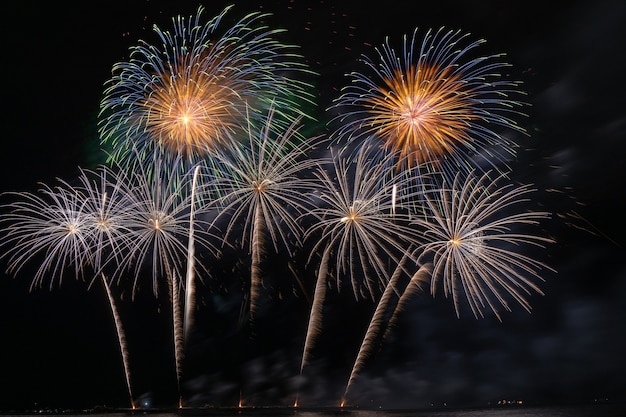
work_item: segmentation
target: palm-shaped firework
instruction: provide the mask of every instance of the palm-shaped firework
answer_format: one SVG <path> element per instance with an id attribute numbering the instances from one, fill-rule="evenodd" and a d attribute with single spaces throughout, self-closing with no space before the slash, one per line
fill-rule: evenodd
<path id="1" fill-rule="evenodd" d="M 468 42 L 468 35 L 458 32 L 441 30 L 428 31 L 420 44 L 416 29 L 409 41 L 405 36 L 401 55 L 386 41 L 375 57 L 364 56 L 365 71 L 349 73 L 349 82 L 333 106 L 342 112 L 334 121 L 340 123 L 333 135 L 339 141 L 359 142 L 365 137 L 374 136 L 383 152 L 397 152 L 400 158 L 395 162 L 400 169 L 413 166 L 453 175 L 459 170 L 467 172 L 484 165 L 491 167 L 509 159 L 514 152 L 515 142 L 503 133 L 524 131 L 511 117 L 518 115 L 521 103 L 511 96 L 520 94 L 517 82 L 507 80 L 498 73 L 510 66 L 501 61 L 502 54 L 473 58 L 475 51 L 484 41 Z"/>
<path id="2" fill-rule="evenodd" d="M 401 173 L 390 174 L 386 163 L 374 157 L 376 149 L 364 147 L 356 154 L 351 156 L 344 150 L 333 156 L 331 168 L 321 166 L 315 171 L 317 207 L 311 210 L 318 220 L 306 232 L 306 239 L 316 239 L 309 262 L 314 254 L 321 253 L 314 299 L 310 315 L 301 368 L 306 364 L 313 344 L 322 326 L 322 308 L 330 275 L 334 274 L 339 289 L 342 279 L 347 278 L 357 299 L 364 298 L 376 299 L 389 282 L 392 272 L 389 268 L 389 262 L 397 266 L 406 250 L 418 237 L 408 225 L 409 213 L 403 202 L 414 198 L 418 190 L 408 184 L 409 177 Z"/>
<path id="3" fill-rule="evenodd" d="M 108 298 L 115 324 L 124 367 L 126 380 L 131 402 L 131 408 L 135 408 L 131 387 L 130 368 L 124 331 L 111 288 L 105 272 L 111 269 L 113 274 L 118 273 L 118 268 L 126 252 L 125 248 L 130 246 L 128 239 L 130 235 L 130 230 L 125 223 L 126 215 L 128 190 L 124 181 L 120 181 L 116 173 L 105 166 L 101 166 L 97 172 L 84 171 L 79 177 L 80 185 L 76 188 L 85 202 L 85 211 L 91 231 L 91 245 L 93 256 L 93 264 L 96 274 L 100 276 Z"/>
<path id="4" fill-rule="evenodd" d="M 224 229 L 224 242 L 239 240 L 243 246 L 248 248 L 251 258 L 251 271 L 249 293 L 249 312 L 251 320 L 256 312 L 261 282 L 261 265 L 266 243 L 272 245 L 275 251 L 286 248 L 291 255 L 301 242 L 302 228 L 298 221 L 301 214 L 307 212 L 311 206 L 307 194 L 313 187 L 312 179 L 306 179 L 307 172 L 316 165 L 316 159 L 311 155 L 314 139 L 304 138 L 298 132 L 302 126 L 299 120 L 294 121 L 287 129 L 281 132 L 273 124 L 276 115 L 271 109 L 263 125 L 258 127 L 249 124 L 249 141 L 234 146 L 216 155 L 216 162 L 222 170 L 221 177 L 215 178 L 213 184 L 217 197 L 213 203 L 221 209 L 214 221 L 215 225 Z"/>
<path id="5" fill-rule="evenodd" d="M 32 287 L 39 286 L 48 278 L 52 287 L 56 279 L 61 283 L 66 267 L 72 267 L 76 278 L 83 278 L 88 271 L 94 274 L 93 279 L 99 276 L 106 291 L 113 316 L 122 357 L 127 387 L 132 409 L 134 406 L 125 336 L 114 298 L 104 268 L 108 265 L 117 265 L 123 256 L 122 248 L 129 231 L 124 222 L 126 206 L 125 201 L 124 183 L 117 181 L 115 174 L 105 167 L 101 167 L 98 172 L 82 170 L 78 178 L 78 185 L 74 186 L 64 181 L 54 188 L 43 185 L 39 194 L 23 193 L 16 195 L 17 199 L 6 206 L 9 211 L 3 214 L 1 219 L 6 235 L 2 245 L 9 245 L 3 256 L 8 256 L 9 272 L 16 273 L 28 264 L 42 257 L 40 265 L 33 276 Z"/>
<path id="6" fill-rule="evenodd" d="M 129 236 L 124 242 L 128 244 L 124 251 L 127 255 L 120 265 L 119 274 L 131 270 L 134 277 L 132 285 L 133 297 L 141 286 L 140 279 L 146 269 L 152 279 L 152 289 L 156 297 L 164 283 L 169 293 L 172 310 L 176 367 L 179 386 L 182 372 L 183 340 L 183 317 L 180 310 L 183 305 L 193 306 L 193 290 L 184 286 L 194 281 L 192 275 L 183 280 L 184 273 L 195 275 L 195 267 L 204 265 L 196 261 L 196 250 L 190 251 L 190 242 L 192 238 L 202 248 L 212 255 L 216 254 L 207 233 L 208 225 L 204 223 L 203 216 L 194 217 L 195 197 L 195 180 L 197 171 L 193 170 L 183 177 L 167 175 L 163 173 L 165 169 L 176 170 L 180 159 L 171 162 L 164 168 L 162 160 L 155 158 L 154 164 L 150 169 L 141 164 L 129 175 L 120 175 L 119 180 L 128 184 L 127 202 L 128 206 L 125 215 L 125 223 L 130 231 Z M 184 304 L 179 294 L 182 289 L 188 290 Z"/>
<path id="7" fill-rule="evenodd" d="M 114 158 L 129 167 L 136 163 L 133 149 L 137 149 L 139 157 L 145 160 L 152 158 L 154 149 L 175 159 L 180 156 L 193 164 L 198 161 L 211 162 L 207 157 L 246 131 L 241 122 L 248 113 L 253 121 L 264 116 L 271 105 L 277 114 L 273 124 L 286 126 L 303 113 L 299 106 L 313 97 L 307 90 L 307 84 L 296 78 L 308 71 L 294 46 L 282 44 L 275 38 L 282 31 L 269 29 L 263 22 L 267 15 L 262 13 L 250 13 L 229 27 L 224 22 L 231 7 L 226 8 L 213 18 L 202 24 L 203 7 L 199 7 L 196 15 L 188 18 L 179 17 L 173 20 L 173 31 L 153 27 L 160 42 L 156 45 L 143 41 L 131 49 L 130 61 L 117 63 L 101 104 L 100 132 L 103 141 L 110 142 L 114 149 Z"/>
<path id="8" fill-rule="evenodd" d="M 546 265 L 523 253 L 525 248 L 540 247 L 553 241 L 549 238 L 536 235 L 524 231 L 523 226 L 536 226 L 549 217 L 549 212 L 523 210 L 524 204 L 530 201 L 534 189 L 528 185 L 499 184 L 502 177 L 492 178 L 488 173 L 478 177 L 471 175 L 465 178 L 457 176 L 451 185 L 436 189 L 426 195 L 427 216 L 413 220 L 415 224 L 422 229 L 427 242 L 419 248 L 421 259 L 433 261 L 433 278 L 431 288 L 433 295 L 441 285 L 446 296 L 452 295 L 457 313 L 460 311 L 460 297 L 464 294 L 475 317 L 482 316 L 483 309 L 489 309 L 499 318 L 498 306 L 511 310 L 506 297 L 511 297 L 525 309 L 531 311 L 526 297 L 533 293 L 543 294 L 534 281 L 541 280 L 539 270 L 549 269 Z"/>

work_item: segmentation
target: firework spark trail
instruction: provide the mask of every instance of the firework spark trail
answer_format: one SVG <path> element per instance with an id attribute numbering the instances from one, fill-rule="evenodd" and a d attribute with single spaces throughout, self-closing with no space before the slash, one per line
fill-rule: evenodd
<path id="1" fill-rule="evenodd" d="M 533 280 L 544 280 L 539 274 L 540 269 L 553 270 L 524 253 L 523 248 L 542 247 L 554 241 L 549 238 L 515 231 L 522 226 L 536 226 L 550 217 L 550 213 L 537 211 L 513 211 L 520 205 L 529 202 L 534 191 L 529 185 L 514 186 L 510 184 L 502 186 L 498 183 L 502 176 L 492 179 L 487 172 L 480 177 L 457 175 L 451 187 L 439 189 L 426 196 L 426 203 L 429 214 L 426 219 L 418 217 L 412 221 L 425 231 L 426 243 L 419 248 L 421 255 L 418 261 L 432 258 L 433 272 L 431 292 L 434 296 L 441 283 L 445 296 L 452 295 L 458 316 L 460 312 L 459 292 L 464 294 L 474 315 L 483 317 L 482 310 L 488 307 L 500 319 L 497 303 L 509 311 L 511 310 L 505 296 L 510 296 L 530 313 L 530 305 L 525 297 L 533 293 L 544 294 Z"/>
<path id="2" fill-rule="evenodd" d="M 102 282 L 108 298 L 116 329 L 116 333 L 122 358 L 125 376 L 131 407 L 133 410 L 136 408 L 131 387 L 131 382 L 130 367 L 126 339 L 119 313 L 116 306 L 115 299 L 105 276 L 101 273 Z"/>
<path id="3" fill-rule="evenodd" d="M 223 20 L 233 7 L 232 5 L 202 24 L 203 7 L 199 7 L 195 16 L 173 18 L 173 31 L 153 27 L 159 41 L 154 45 L 144 41 L 130 50 L 130 61 L 114 64 L 113 77 L 108 81 L 101 104 L 99 128 L 103 143 L 110 142 L 114 150 L 113 158 L 128 167 L 135 168 L 135 155 L 148 161 L 156 147 L 168 157 L 183 156 L 183 161 L 193 164 L 202 161 L 210 164 L 212 154 L 218 149 L 228 145 L 245 133 L 245 125 L 240 124 L 248 110 L 255 123 L 261 122 L 268 109 L 273 107 L 277 115 L 274 122 L 277 127 L 285 128 L 299 116 L 304 116 L 301 105 L 312 103 L 312 95 L 306 82 L 300 81 L 299 77 L 311 74 L 304 63 L 304 59 L 295 52 L 296 46 L 279 43 L 277 39 L 282 30 L 270 29 L 263 23 L 269 14 L 250 13 L 229 27 L 225 27 Z"/>
<path id="4" fill-rule="evenodd" d="M 195 308 L 195 258 L 194 220 L 197 183 L 200 168 L 199 166 L 194 169 L 194 172 L 191 187 L 189 225 L 189 232 L 187 252 L 187 267 L 185 291 L 185 304 L 184 327 L 184 336 L 185 342 L 189 340 L 191 330 L 193 326 L 193 312 Z"/>
<path id="5" fill-rule="evenodd" d="M 174 345 L 175 361 L 177 381 L 177 387 L 179 395 L 179 408 L 183 407 L 181 388 L 182 370 L 182 364 L 184 357 L 183 346 L 184 348 L 184 338 L 181 308 L 179 279 L 177 277 L 177 271 L 174 268 L 169 275 L 171 277 L 170 282 L 170 289 L 172 310 L 174 337 Z"/>
<path id="6" fill-rule="evenodd" d="M 219 196 L 214 202 L 220 209 L 213 222 L 216 228 L 222 221 L 224 230 L 224 242 L 230 241 L 238 230 L 242 230 L 241 246 L 248 245 L 252 263 L 248 313 L 252 319 L 257 305 L 258 290 L 261 277 L 260 263 L 266 240 L 272 244 L 277 253 L 283 245 L 291 254 L 301 243 L 302 230 L 298 221 L 301 215 L 309 212 L 310 200 L 307 195 L 313 187 L 311 179 L 304 179 L 304 175 L 317 164 L 316 159 L 309 155 L 316 138 L 306 139 L 299 134 L 300 120 L 296 120 L 285 131 L 278 133 L 273 125 L 274 113 L 271 109 L 262 127 L 248 126 L 249 142 L 238 145 L 216 155 L 216 163 L 222 167 L 222 176 L 214 179 L 213 183 Z"/>
<path id="7" fill-rule="evenodd" d="M 318 336 L 322 332 L 323 322 L 322 318 L 324 301 L 326 297 L 327 287 L 328 264 L 331 250 L 324 250 L 318 271 L 313 301 L 311 308 L 306 334 L 300 369 L 301 374 L 309 359 L 310 352 Z"/>
<path id="8" fill-rule="evenodd" d="M 471 58 L 483 40 L 468 42 L 468 34 L 441 29 L 434 32 L 429 30 L 419 45 L 416 29 L 411 39 L 404 38 L 402 53 L 398 55 L 387 39 L 380 49 L 376 48 L 376 58 L 363 56 L 365 71 L 348 73 L 349 82 L 332 107 L 342 110 L 333 121 L 340 124 L 332 136 L 338 141 L 359 142 L 371 135 L 377 139 L 382 152 L 397 151 L 399 158 L 395 165 L 401 170 L 413 166 L 454 175 L 457 171 L 470 172 L 482 164 L 494 167 L 510 158 L 516 147 L 515 142 L 497 131 L 501 129 L 514 133 L 522 133 L 523 129 L 512 118 L 521 114 L 519 110 L 523 103 L 510 97 L 521 94 L 517 82 L 507 80 L 498 73 L 510 66 L 502 61 L 503 54 Z"/>
<path id="9" fill-rule="evenodd" d="M 422 282 L 428 279 L 432 271 L 432 265 L 428 264 L 421 266 L 418 270 L 411 278 L 404 290 L 399 289 L 399 279 L 404 273 L 404 263 L 410 258 L 410 252 L 407 251 L 398 265 L 377 305 L 359 350 L 346 386 L 342 400 L 342 404 L 345 404 L 350 389 L 359 372 L 365 364 L 365 360 L 371 355 L 376 346 L 376 342 L 379 338 L 382 328 L 387 327 L 382 339 L 386 339 L 388 331 L 395 323 L 395 318 L 400 310 L 401 312 L 409 295 L 413 294 L 416 290 L 421 287 Z M 392 314 L 392 318 L 385 323 L 385 316 L 391 300 L 394 294 L 397 295 L 401 294 Z"/>
<path id="10" fill-rule="evenodd" d="M 342 398 L 342 403 L 344 405 L 350 388 L 359 371 L 361 370 L 367 357 L 371 354 L 375 346 L 376 340 L 383 326 L 384 317 L 390 301 L 393 294 L 398 292 L 398 281 L 403 272 L 403 267 L 409 256 L 409 252 L 405 252 L 386 286 L 384 291 L 380 299 L 377 304 L 375 311 L 369 324 L 357 355 Z"/>
<path id="11" fill-rule="evenodd" d="M 250 293 L 250 304 L 249 308 L 251 321 L 254 317 L 254 312 L 256 312 L 258 299 L 260 295 L 260 288 L 262 284 L 262 277 L 261 262 L 263 246 L 263 241 L 264 219 L 262 213 L 262 208 L 260 204 L 255 206 L 253 222 L 254 224 L 251 229 L 251 270 Z"/>
<path id="12" fill-rule="evenodd" d="M 301 365 L 301 371 L 309 359 L 312 347 L 322 328 L 322 310 L 326 295 L 327 279 L 333 271 L 337 280 L 337 288 L 341 287 L 341 277 L 348 276 L 355 298 L 376 298 L 378 290 L 387 286 L 390 279 L 387 263 L 388 259 L 398 265 L 405 246 L 417 238 L 408 224 L 408 212 L 399 210 L 405 200 L 411 200 L 415 195 L 405 183 L 407 177 L 402 174 L 389 174 L 385 164 L 373 158 L 365 147 L 356 157 L 339 154 L 333 156 L 331 170 L 321 166 L 314 172 L 317 186 L 315 194 L 321 204 L 311 211 L 318 220 L 306 231 L 305 239 L 317 239 L 311 251 L 308 262 L 321 250 L 322 257 L 318 272 L 315 293 L 310 313 Z M 395 193 L 390 199 L 390 188 L 397 190 L 398 183 L 404 192 Z M 360 273 L 366 276 L 359 282 Z"/>
<path id="13" fill-rule="evenodd" d="M 433 264 L 428 263 L 421 266 L 418 270 L 412 277 L 410 281 L 403 291 L 397 304 L 387 324 L 385 332 L 382 339 L 387 340 L 391 332 L 395 327 L 399 314 L 404 311 L 409 300 L 415 293 L 423 290 L 423 284 L 431 280 Z"/>

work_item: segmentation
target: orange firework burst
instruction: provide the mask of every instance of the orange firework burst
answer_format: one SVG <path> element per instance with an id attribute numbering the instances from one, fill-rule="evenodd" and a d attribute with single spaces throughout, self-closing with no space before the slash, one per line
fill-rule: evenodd
<path id="1" fill-rule="evenodd" d="M 214 77 L 203 71 L 195 71 L 191 72 L 182 67 L 177 73 L 162 77 L 163 82 L 153 88 L 153 93 L 137 106 L 145 108 L 140 117 L 145 117 L 146 132 L 168 152 L 173 155 L 179 154 L 191 159 L 195 154 L 207 153 L 211 151 L 225 141 L 225 133 L 236 127 L 229 107 L 235 99 L 235 93 L 229 88 L 219 83 Z"/>
<path id="2" fill-rule="evenodd" d="M 410 42 L 405 38 L 402 56 L 398 56 L 387 42 L 379 49 L 377 62 L 365 56 L 363 61 L 369 71 L 365 73 L 354 72 L 348 75 L 351 81 L 333 106 L 339 109 L 339 128 L 332 134 L 336 139 L 352 141 L 362 139 L 379 141 L 382 151 L 398 153 L 397 168 L 402 169 L 425 164 L 430 168 L 439 168 L 453 173 L 460 168 L 468 172 L 485 160 L 492 166 L 514 154 L 515 142 L 504 134 L 506 130 L 524 132 L 510 116 L 520 114 L 516 109 L 524 104 L 511 98 L 510 94 L 519 93 L 517 82 L 504 80 L 497 72 L 509 65 L 499 61 L 500 55 L 469 59 L 470 52 L 485 41 L 476 41 L 463 46 L 466 36 L 456 32 L 427 32 L 420 46 L 416 46 L 416 30 Z"/>
<path id="3" fill-rule="evenodd" d="M 464 92 L 459 77 L 451 74 L 451 69 L 424 65 L 420 67 L 412 66 L 404 73 L 396 71 L 393 78 L 383 80 L 386 86 L 379 89 L 380 96 L 372 96 L 371 123 L 371 130 L 376 132 L 383 140 L 384 147 L 394 152 L 398 151 L 401 157 L 408 165 L 439 161 L 452 152 L 460 143 L 472 141 L 468 131 L 469 122 L 476 118 L 472 112 L 469 98 L 471 92 Z"/>

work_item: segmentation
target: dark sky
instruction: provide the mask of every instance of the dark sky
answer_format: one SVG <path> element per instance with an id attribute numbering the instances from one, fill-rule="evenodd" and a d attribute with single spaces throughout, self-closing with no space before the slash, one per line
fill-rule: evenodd
<path id="1" fill-rule="evenodd" d="M 525 125 L 530 134 L 514 169 L 518 179 L 565 192 L 546 195 L 546 206 L 560 213 L 578 212 L 583 218 L 570 228 L 555 220 L 553 232 L 558 243 L 549 248 L 549 263 L 558 273 L 546 274 L 545 297 L 531 297 L 532 315 L 519 308 L 499 320 L 490 316 L 476 321 L 470 314 L 457 319 L 450 300 L 425 295 L 413 301 L 394 339 L 367 365 L 353 390 L 355 403 L 388 407 L 425 406 L 431 403 L 480 404 L 504 398 L 541 402 L 592 401 L 597 398 L 626 400 L 626 243 L 625 164 L 626 112 L 624 88 L 626 37 L 626 6 L 623 1 L 563 2 L 548 8 L 527 1 L 411 2 L 391 0 L 370 6 L 361 1 L 250 1 L 236 5 L 233 15 L 259 10 L 272 12 L 275 26 L 287 29 L 286 42 L 296 44 L 318 76 L 319 109 L 327 108 L 361 53 L 369 53 L 388 36 L 397 45 L 405 33 L 444 26 L 487 39 L 485 53 L 506 52 L 513 76 L 523 81 L 530 107 Z M 126 58 L 128 48 L 141 38 L 150 38 L 152 23 L 168 28 L 173 15 L 195 13 L 198 2 L 113 1 L 65 5 L 61 2 L 5 2 L 2 7 L 3 96 L 2 191 L 33 190 L 39 181 L 53 185 L 55 178 L 72 179 L 78 167 L 92 167 L 101 160 L 96 123 L 103 87 L 114 63 Z M 197 339 L 188 354 L 183 390 L 194 405 L 213 404 L 236 405 L 240 392 L 247 404 L 291 404 L 299 387 L 306 405 L 336 405 L 341 398 L 364 325 L 374 307 L 368 302 L 353 303 L 348 296 L 337 297 L 312 364 L 304 377 L 297 377 L 308 305 L 303 297 L 278 300 L 267 307 L 252 338 L 237 329 L 240 294 L 206 294 Z M 128 406 L 128 401 L 114 329 L 103 289 L 67 279 L 60 288 L 29 291 L 28 275 L 0 278 L 0 332 L 2 338 L 0 410 L 40 407 L 82 408 L 95 405 Z M 163 303 L 147 292 L 134 302 L 125 299 L 120 305 L 126 321 L 134 396 L 153 399 L 154 404 L 173 405 L 177 399 L 168 321 Z M 205 18 L 215 16 L 227 3 L 213 1 L 206 4 Z"/>

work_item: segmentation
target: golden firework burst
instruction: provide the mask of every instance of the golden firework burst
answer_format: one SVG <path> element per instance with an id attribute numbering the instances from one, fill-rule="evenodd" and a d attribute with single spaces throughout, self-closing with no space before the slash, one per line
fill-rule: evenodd
<path id="1" fill-rule="evenodd" d="M 471 121 L 476 119 L 470 104 L 471 90 L 466 91 L 459 77 L 453 74 L 450 68 L 441 69 L 434 66 L 423 65 L 409 67 L 405 72 L 395 71 L 392 78 L 384 79 L 384 87 L 380 87 L 380 94 L 372 97 L 371 110 L 371 130 L 376 132 L 383 142 L 385 147 L 393 152 L 399 152 L 400 157 L 406 160 L 408 165 L 427 163 L 436 163 L 456 149 L 459 143 L 471 141 L 472 137 L 468 133 Z"/>
<path id="2" fill-rule="evenodd" d="M 154 87 L 154 91 L 139 105 L 144 108 L 142 117 L 145 117 L 146 130 L 151 138 L 171 154 L 179 154 L 189 158 L 198 154 L 207 154 L 225 141 L 226 132 L 235 127 L 230 108 L 235 94 L 228 86 L 218 82 L 208 73 L 201 71 L 190 72 L 188 68 L 182 68 L 175 74 L 169 74 L 161 78 L 161 83 Z"/>

